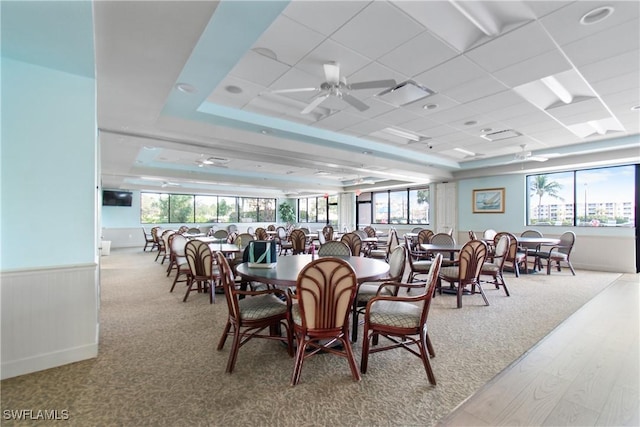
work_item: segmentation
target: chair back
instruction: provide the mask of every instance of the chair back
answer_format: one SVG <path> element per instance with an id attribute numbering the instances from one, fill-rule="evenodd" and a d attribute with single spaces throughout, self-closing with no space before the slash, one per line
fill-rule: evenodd
<path id="1" fill-rule="evenodd" d="M 393 252 L 399 245 L 399 241 L 396 230 L 394 229 L 390 229 L 387 244 L 387 249 L 389 254 Z"/>
<path id="2" fill-rule="evenodd" d="M 493 263 L 497 265 L 501 272 L 504 264 L 508 257 L 511 246 L 511 237 L 507 234 L 502 234 L 495 245 L 495 248 L 493 258 Z"/>
<path id="3" fill-rule="evenodd" d="M 434 231 L 427 229 L 422 229 L 418 234 L 418 244 L 427 244 L 431 243 L 431 239 L 434 235 Z"/>
<path id="4" fill-rule="evenodd" d="M 180 227 L 178 227 L 180 228 L 176 231 L 180 234 L 186 233 L 189 229 L 189 227 L 185 225 L 184 225 Z"/>
<path id="5" fill-rule="evenodd" d="M 183 234 L 174 233 L 169 237 L 170 245 L 170 251 L 173 256 L 178 257 L 185 257 L 185 247 L 188 240 Z"/>
<path id="6" fill-rule="evenodd" d="M 256 240 L 267 240 L 270 238 L 269 237 L 265 229 L 261 227 L 257 227 L 255 231 Z"/>
<path id="7" fill-rule="evenodd" d="M 562 234 L 560 238 L 559 248 L 556 250 L 560 253 L 564 253 L 568 257 L 573 247 L 576 238 L 575 233 L 571 231 L 567 231 Z"/>
<path id="8" fill-rule="evenodd" d="M 407 257 L 407 249 L 403 246 L 398 246 L 389 254 L 389 280 L 394 281 L 401 282 L 404 275 Z"/>
<path id="9" fill-rule="evenodd" d="M 349 247 L 353 256 L 360 256 L 362 246 L 362 242 L 360 237 L 354 232 L 350 233 L 347 233 L 342 236 L 340 241 L 345 244 Z"/>
<path id="10" fill-rule="evenodd" d="M 500 238 L 504 235 L 509 236 L 509 250 L 506 257 L 506 261 L 513 262 L 516 258 L 518 248 L 518 244 L 517 239 L 515 235 L 509 232 L 498 232 L 494 237 L 494 245 L 496 248 Z"/>
<path id="11" fill-rule="evenodd" d="M 159 234 L 160 227 L 156 226 L 151 228 L 151 236 L 154 240 L 155 244 L 159 242 L 160 235 Z"/>
<path id="12" fill-rule="evenodd" d="M 271 224 L 267 226 L 267 231 L 274 231 L 276 230 L 276 226 L 273 224 Z"/>
<path id="13" fill-rule="evenodd" d="M 200 229 L 196 227 L 192 227 L 187 230 L 187 233 L 192 234 L 197 234 L 201 233 L 201 231 Z"/>
<path id="14" fill-rule="evenodd" d="M 197 240 L 189 240 L 185 246 L 185 254 L 192 278 L 212 278 L 213 274 L 213 254 L 207 243 Z"/>
<path id="15" fill-rule="evenodd" d="M 414 233 L 418 233 L 424 229 L 423 227 L 415 227 L 411 229 L 411 232 Z"/>
<path id="16" fill-rule="evenodd" d="M 255 235 L 255 229 L 253 227 L 249 226 L 247 229 L 246 233 L 253 235 Z"/>
<path id="17" fill-rule="evenodd" d="M 450 246 L 454 246 L 455 244 L 455 239 L 450 235 L 446 233 L 437 233 L 432 236 L 431 239 L 430 243 L 436 245 Z"/>
<path id="18" fill-rule="evenodd" d="M 437 284 L 443 257 L 442 254 L 437 254 L 433 260 L 425 281 L 425 287 L 424 298 L 418 303 L 422 305 L 423 310 L 420 321 L 420 326 L 426 325 L 432 298 Z"/>
<path id="19" fill-rule="evenodd" d="M 487 246 L 482 240 L 473 240 L 466 243 L 461 249 L 459 257 L 459 286 L 464 286 L 470 284 L 479 283 L 479 277 L 483 265 L 487 257 Z"/>
<path id="20" fill-rule="evenodd" d="M 278 226 L 276 230 L 277 234 L 277 238 L 281 241 L 286 241 L 287 239 L 287 233 L 285 228 L 281 226 Z"/>
<path id="21" fill-rule="evenodd" d="M 320 245 L 318 252 L 318 256 L 351 256 L 352 254 L 350 248 L 344 243 L 340 241 L 335 241 L 331 240 L 333 241 L 328 241 Z"/>
<path id="22" fill-rule="evenodd" d="M 318 234 L 318 240 L 321 245 L 325 243 L 326 243 L 327 239 L 326 241 L 325 234 L 322 232 Z"/>
<path id="23" fill-rule="evenodd" d="M 338 258 L 329 257 L 327 258 L 319 258 L 306 265 L 300 272 L 297 278 L 296 289 L 296 294 L 299 306 L 301 324 L 303 329 L 316 335 L 320 334 L 324 331 L 333 336 L 347 324 L 356 290 L 357 282 L 354 270 L 346 261 Z"/>
<path id="24" fill-rule="evenodd" d="M 302 230 L 304 233 L 306 235 L 310 233 L 310 230 L 309 229 L 305 227 L 301 227 L 300 230 Z"/>
<path id="25" fill-rule="evenodd" d="M 376 237 L 376 232 L 374 228 L 370 226 L 366 226 L 363 230 L 367 235 L 367 237 Z"/>
<path id="26" fill-rule="evenodd" d="M 215 252 L 215 258 L 219 267 L 220 281 L 221 285 L 224 290 L 225 297 L 227 304 L 230 318 L 240 320 L 240 312 L 238 299 L 235 293 L 236 289 L 236 285 L 234 279 L 233 272 L 224 254 L 220 252 Z"/>
<path id="27" fill-rule="evenodd" d="M 169 242 L 169 238 L 172 234 L 177 233 L 173 230 L 164 230 L 161 236 L 161 249 L 167 252 L 168 253 L 170 247 Z"/>
<path id="28" fill-rule="evenodd" d="M 322 234 L 323 234 L 326 241 L 332 241 L 333 239 L 334 230 L 332 226 L 331 225 L 327 225 L 323 227 L 321 235 Z"/>
<path id="29" fill-rule="evenodd" d="M 522 237 L 543 237 L 543 235 L 540 231 L 532 229 L 528 230 L 524 230 L 520 235 Z M 521 247 L 529 249 L 536 250 L 538 249 L 539 245 L 538 243 L 518 243 Z"/>
<path id="30" fill-rule="evenodd" d="M 237 232 L 238 230 L 237 225 L 233 224 L 231 224 L 227 226 L 227 231 L 228 233 Z"/>
<path id="31" fill-rule="evenodd" d="M 471 230 L 468 231 L 469 240 L 478 240 L 475 231 Z"/>
<path id="32" fill-rule="evenodd" d="M 358 235 L 359 238 L 360 236 L 361 242 L 364 239 L 368 238 L 368 234 L 362 230 L 354 230 L 353 234 L 354 233 Z"/>
<path id="33" fill-rule="evenodd" d="M 485 239 L 489 240 L 494 239 L 495 235 L 497 234 L 495 230 L 493 229 L 485 229 L 483 233 L 483 239 Z"/>
<path id="34" fill-rule="evenodd" d="M 217 230 L 213 233 L 213 237 L 220 239 L 224 239 L 227 238 L 230 233 L 229 231 L 222 229 L 218 230 Z"/>
<path id="35" fill-rule="evenodd" d="M 289 237 L 292 244 L 292 251 L 294 255 L 305 253 L 306 247 L 306 235 L 303 230 L 299 229 L 294 229 L 291 233 Z"/>

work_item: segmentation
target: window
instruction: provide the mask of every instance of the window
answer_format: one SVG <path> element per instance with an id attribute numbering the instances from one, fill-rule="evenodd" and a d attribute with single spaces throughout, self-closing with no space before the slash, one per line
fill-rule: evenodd
<path id="1" fill-rule="evenodd" d="M 414 224 L 429 224 L 430 205 L 429 200 L 430 195 L 429 188 L 425 188 L 423 189 L 409 190 L 409 223 Z"/>
<path id="2" fill-rule="evenodd" d="M 141 193 L 141 223 L 146 224 L 168 223 L 169 213 L 168 206 L 169 198 L 169 194 L 145 193 Z"/>
<path id="3" fill-rule="evenodd" d="M 586 227 L 620 226 L 635 227 L 635 165 L 613 167 L 535 175 L 527 176 L 527 187 L 529 191 L 527 225 L 581 226 Z"/>
<path id="4" fill-rule="evenodd" d="M 373 223 L 382 224 L 429 224 L 429 218 L 430 208 L 429 199 L 430 195 L 428 187 L 420 189 L 407 189 L 399 191 L 392 191 L 372 193 Z M 359 220 L 361 224 L 363 215 L 359 213 Z"/>
<path id="5" fill-rule="evenodd" d="M 316 222 L 322 223 L 326 223 L 327 221 L 327 199 L 323 197 L 319 197 L 316 199 L 317 207 L 317 218 Z"/>
<path id="6" fill-rule="evenodd" d="M 276 199 L 241 198 L 233 197 L 172 194 L 141 193 L 141 223 L 146 224 L 173 223 L 233 223 L 242 220 L 246 222 L 275 222 L 276 218 L 275 213 Z"/>
<path id="7" fill-rule="evenodd" d="M 308 221 L 306 222 L 317 222 L 317 199 L 315 198 L 309 198 L 308 201 Z"/>
<path id="8" fill-rule="evenodd" d="M 298 200 L 298 221 L 301 222 L 308 222 L 308 199 L 304 198 Z"/>
<path id="9" fill-rule="evenodd" d="M 328 216 L 329 218 L 329 224 L 330 224 L 335 227 L 338 226 L 339 215 L 338 202 L 338 196 L 334 195 L 335 196 L 330 196 L 328 200 L 329 206 Z"/>

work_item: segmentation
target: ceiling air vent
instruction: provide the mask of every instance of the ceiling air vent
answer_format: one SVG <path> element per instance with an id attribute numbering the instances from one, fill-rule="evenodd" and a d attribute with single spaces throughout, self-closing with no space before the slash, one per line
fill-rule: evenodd
<path id="1" fill-rule="evenodd" d="M 393 87 L 383 91 L 376 95 L 381 100 L 387 103 L 398 107 L 406 105 L 434 94 L 435 92 L 413 81 L 409 80 L 401 83 Z"/>
<path id="2" fill-rule="evenodd" d="M 506 129 L 508 130 L 503 130 L 485 134 L 480 137 L 490 141 L 495 141 L 507 139 L 517 137 L 523 135 L 518 132 L 511 129 Z"/>

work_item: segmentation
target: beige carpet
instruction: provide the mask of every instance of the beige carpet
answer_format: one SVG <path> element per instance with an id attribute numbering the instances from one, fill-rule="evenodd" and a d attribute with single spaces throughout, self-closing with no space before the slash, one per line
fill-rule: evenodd
<path id="1" fill-rule="evenodd" d="M 99 358 L 2 381 L 1 410 L 69 410 L 69 420 L 63 425 L 86 426 L 194 425 L 213 426 L 362 426 L 433 425 L 471 394 L 522 354 L 574 311 L 621 275 L 613 273 L 578 271 L 574 278 L 569 271 L 515 277 L 507 275 L 512 297 L 486 286 L 491 306 L 484 306 L 480 295 L 465 296 L 462 309 L 455 309 L 455 295 L 441 295 L 434 300 L 430 316 L 430 333 L 438 357 L 431 360 L 439 385 L 430 387 L 419 359 L 402 350 L 379 353 L 370 357 L 368 372 L 360 382 L 354 382 L 344 359 L 329 355 L 319 355 L 305 361 L 301 382 L 297 387 L 289 387 L 293 361 L 279 343 L 263 340 L 253 340 L 241 348 L 234 375 L 224 374 L 229 344 L 220 353 L 215 349 L 226 319 L 226 305 L 221 294 L 213 306 L 205 295 L 193 294 L 182 304 L 182 285 L 173 293 L 168 293 L 172 279 L 165 276 L 165 267 L 154 262 L 155 254 L 131 250 L 112 250 L 110 257 L 102 257 L 101 325 Z M 2 425 L 48 425 L 62 422 L 12 422 L 3 418 Z M 359 364 L 362 330 L 354 349 Z"/>

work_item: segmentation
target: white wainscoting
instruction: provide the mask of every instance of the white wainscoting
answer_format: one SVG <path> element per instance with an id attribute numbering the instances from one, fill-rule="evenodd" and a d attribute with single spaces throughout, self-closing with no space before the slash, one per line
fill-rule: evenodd
<path id="1" fill-rule="evenodd" d="M 96 357 L 98 352 L 99 318 L 99 285 L 98 266 L 94 264 L 0 272 L 1 340 L 1 380 L 78 361 Z"/>

